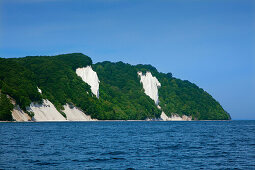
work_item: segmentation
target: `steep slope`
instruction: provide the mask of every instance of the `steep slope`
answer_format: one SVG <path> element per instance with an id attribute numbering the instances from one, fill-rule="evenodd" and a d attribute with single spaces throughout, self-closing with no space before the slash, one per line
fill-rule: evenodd
<path id="1" fill-rule="evenodd" d="M 16 105 L 13 109 L 11 113 L 12 115 L 13 120 L 20 122 L 24 122 L 33 120 L 31 118 L 31 117 L 20 108 L 19 105 Z"/>
<path id="2" fill-rule="evenodd" d="M 153 76 L 156 76 L 161 84 L 161 86 L 159 89 L 159 104 L 166 115 L 170 117 L 174 114 L 178 114 L 180 116 L 186 115 L 188 116 L 192 116 L 193 119 L 202 120 L 229 120 L 230 116 L 215 99 L 205 91 L 194 84 L 186 80 L 182 80 L 172 77 L 172 73 L 163 74 L 165 73 L 159 73 L 155 68 L 150 65 L 137 65 L 136 67 L 138 71 L 146 72 L 149 71 L 151 72 Z"/>
<path id="3" fill-rule="evenodd" d="M 3 94 L 7 94 L 11 96 L 16 101 L 18 105 L 20 105 L 21 109 L 25 110 L 27 105 L 28 107 L 32 101 L 41 101 L 42 99 L 41 95 L 38 92 L 36 84 L 36 75 L 31 71 L 27 68 L 17 62 L 17 59 L 4 59 L 0 58 L 0 90 L 1 90 Z M 18 59 L 21 60 L 23 59 Z"/>
<path id="4" fill-rule="evenodd" d="M 64 107 L 63 113 L 64 112 L 66 116 L 67 121 L 68 120 L 73 121 L 92 121 L 97 119 L 92 119 L 91 116 L 87 115 L 79 109 L 76 107 L 72 105 L 68 104 L 67 103 Z"/>
<path id="5" fill-rule="evenodd" d="M 86 66 L 88 67 L 78 68 L 76 70 L 76 74 L 82 78 L 82 80 L 91 86 L 91 90 L 94 95 L 96 95 L 97 98 L 99 98 L 99 82 L 100 82 L 98 78 L 97 73 L 90 67 L 92 66 Z"/>
<path id="6" fill-rule="evenodd" d="M 185 121 L 190 120 L 193 118 L 190 116 L 182 115 L 182 117 L 181 117 L 177 114 L 171 113 L 171 115 L 169 116 L 167 116 L 159 105 L 158 88 L 162 87 L 161 86 L 161 85 L 157 78 L 153 76 L 152 76 L 151 72 L 147 71 L 146 72 L 144 75 L 142 72 L 138 72 L 138 74 L 141 80 L 140 81 L 143 85 L 144 91 L 145 89 L 145 94 L 149 96 L 150 98 L 154 100 L 155 103 L 160 110 L 162 110 L 162 112 L 160 116 L 161 120 L 166 121 Z"/>
<path id="7" fill-rule="evenodd" d="M 138 76 L 139 75 L 141 80 L 140 80 L 143 85 L 144 91 L 145 89 L 145 94 L 149 96 L 150 98 L 154 100 L 155 104 L 158 105 L 158 87 L 162 86 L 161 85 L 155 76 L 154 78 L 150 72 L 146 72 L 145 76 L 144 74 L 143 76 L 142 72 L 138 72 Z"/>
<path id="8" fill-rule="evenodd" d="M 100 99 L 107 105 L 110 113 L 106 115 L 110 119 L 145 119 L 149 118 L 151 119 L 160 117 L 160 111 L 154 103 L 152 99 L 144 93 L 143 87 L 137 74 L 137 72 L 134 66 L 120 62 L 115 63 L 107 62 L 97 63 L 97 64 L 93 65 L 93 68 L 97 73 L 100 80 Z"/>
<path id="9" fill-rule="evenodd" d="M 159 73 L 155 68 L 149 65 L 137 65 L 135 66 L 121 62 L 114 63 L 110 62 L 102 62 L 93 65 L 91 59 L 87 56 L 80 53 L 75 53 L 53 56 L 39 56 L 11 59 L 4 59 L 0 58 L 0 90 L 1 94 L 0 101 L 0 120 L 11 120 L 15 117 L 13 108 L 16 108 L 16 119 L 25 120 L 23 113 L 33 116 L 33 120 L 91 120 L 95 119 L 104 120 L 157 119 L 162 117 L 162 110 L 166 119 L 188 119 L 191 115 L 193 119 L 204 120 L 209 120 L 230 119 L 230 117 L 215 99 L 202 89 L 192 83 L 175 78 L 170 74 Z M 16 101 L 16 104 L 11 104 L 6 95 L 8 95 Z M 54 109 L 49 112 L 49 108 Z M 22 113 L 18 108 L 22 109 Z"/>
<path id="10" fill-rule="evenodd" d="M 57 110 L 65 116 L 64 112 L 62 111 L 67 103 L 71 103 L 80 108 L 86 112 L 84 113 L 97 115 L 99 107 L 95 106 L 98 102 L 96 98 L 92 93 L 89 85 L 82 80 L 75 72 L 76 68 L 81 67 L 85 67 L 92 64 L 91 59 L 88 57 L 82 54 L 75 53 L 75 54 L 52 56 L 27 57 L 17 60 L 17 62 L 24 66 L 36 75 L 35 81 L 38 87 L 42 90 L 42 94 L 43 98 L 47 99 L 54 104 Z"/>
<path id="11" fill-rule="evenodd" d="M 12 111 L 14 107 L 11 103 L 10 101 L 5 94 L 1 93 L 1 90 L 0 92 L 0 121 L 11 121 L 13 120 L 11 111 Z"/>
<path id="12" fill-rule="evenodd" d="M 57 110 L 59 112 L 65 117 L 63 110 L 65 105 L 68 103 L 72 103 L 83 110 L 87 114 L 98 115 L 98 111 L 101 107 L 100 103 L 92 94 L 89 85 L 83 82 L 81 78 L 76 75 L 75 70 L 79 67 L 85 67 L 92 64 L 91 58 L 79 53 L 74 54 L 51 56 L 41 56 L 29 57 L 14 59 L 0 59 L 0 88 L 4 94 L 8 94 L 17 101 L 17 103 L 25 112 L 32 102 L 35 104 L 39 105 L 43 102 L 42 98 L 46 99 L 50 102 L 53 103 Z M 43 91 L 42 95 L 38 91 L 38 86 Z"/>

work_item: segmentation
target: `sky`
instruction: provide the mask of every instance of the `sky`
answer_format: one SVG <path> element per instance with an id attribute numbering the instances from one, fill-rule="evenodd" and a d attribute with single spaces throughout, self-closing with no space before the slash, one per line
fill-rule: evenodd
<path id="1" fill-rule="evenodd" d="M 173 76 L 185 80 L 189 80 L 205 90 L 215 98 L 231 116 L 233 120 L 246 119 L 255 119 L 255 0 L 249 0 L 74 0 L 0 0 L 0 57 L 6 58 L 21 57 L 35 55 L 53 55 L 76 52 L 81 52 L 91 57 L 94 63 L 104 61 L 121 61 L 132 64 L 150 64 L 154 66 L 161 72 L 171 72 Z"/>

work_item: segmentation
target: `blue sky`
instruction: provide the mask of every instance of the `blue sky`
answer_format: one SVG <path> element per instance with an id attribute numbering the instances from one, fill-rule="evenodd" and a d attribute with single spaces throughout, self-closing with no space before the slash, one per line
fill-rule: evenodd
<path id="1" fill-rule="evenodd" d="M 34 0 L 0 0 L 0 57 L 22 57 L 30 55 L 51 55 L 75 52 L 81 52 L 91 57 L 94 62 L 107 61 L 122 61 L 133 64 L 151 64 L 162 72 L 172 72 L 175 77 L 188 80 L 197 84 L 208 92 L 221 103 L 225 110 L 229 112 L 233 119 L 255 119 L 255 0 L 249 0 L 132 0 Z"/>

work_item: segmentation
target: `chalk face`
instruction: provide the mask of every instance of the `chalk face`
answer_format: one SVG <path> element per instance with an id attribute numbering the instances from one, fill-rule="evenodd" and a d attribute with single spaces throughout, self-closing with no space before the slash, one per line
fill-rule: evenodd
<path id="1" fill-rule="evenodd" d="M 33 120 L 36 121 L 64 121 L 66 120 L 64 116 L 59 112 L 57 110 L 53 104 L 48 100 L 44 98 L 41 104 L 39 103 L 32 102 L 28 108 L 27 109 L 28 111 L 32 111 L 34 113 Z M 42 94 L 42 90 L 41 89 L 37 87 L 38 92 L 41 94 Z"/>
<path id="2" fill-rule="evenodd" d="M 154 101 L 157 106 L 159 102 L 158 97 L 158 87 L 162 86 L 161 85 L 157 78 L 153 76 L 152 76 L 151 72 L 146 72 L 145 76 L 144 74 L 143 76 L 142 72 L 138 72 L 138 76 L 139 75 L 141 80 L 140 81 L 143 85 L 144 91 L 145 89 L 145 94 L 149 96 L 153 101 L 154 99 Z"/>
<path id="3" fill-rule="evenodd" d="M 41 94 L 42 94 L 42 90 L 37 87 L 38 92 Z"/>
<path id="4" fill-rule="evenodd" d="M 31 119 L 29 115 L 22 110 L 19 106 L 20 105 L 16 105 L 12 111 L 12 116 L 15 121 L 20 122 L 27 121 L 31 121 Z"/>
<path id="5" fill-rule="evenodd" d="M 36 121 L 64 121 L 66 120 L 64 116 L 59 113 L 55 107 L 49 100 L 45 99 L 44 98 L 42 104 L 32 102 L 27 110 L 30 111 L 32 111 L 34 114 L 33 120 Z"/>
<path id="6" fill-rule="evenodd" d="M 78 68 L 76 70 L 76 74 L 82 78 L 82 80 L 91 86 L 91 90 L 94 95 L 96 95 L 97 98 L 99 98 L 99 85 L 100 81 L 99 80 L 96 72 L 94 71 L 93 70 L 91 66 L 86 66 L 88 67 Z"/>
<path id="7" fill-rule="evenodd" d="M 93 121 L 97 119 L 92 119 L 91 116 L 87 115 L 81 110 L 74 106 L 67 104 L 65 106 L 64 104 L 64 109 L 63 111 L 66 115 L 67 120 L 72 121 Z"/>
<path id="8" fill-rule="evenodd" d="M 34 114 L 33 118 L 32 119 L 34 121 L 80 121 L 94 121 L 97 119 L 92 119 L 90 115 L 86 115 L 83 111 L 72 105 L 68 104 L 64 105 L 64 110 L 61 110 L 66 114 L 66 118 L 61 114 L 49 100 L 45 99 L 43 99 L 42 103 L 40 103 L 32 102 L 28 108 L 27 106 L 27 110 L 33 112 Z M 30 121 L 31 119 L 26 113 L 20 109 L 18 104 L 12 112 L 12 115 L 16 121 Z M 42 90 L 38 88 L 38 92 L 42 94 Z"/>
<path id="9" fill-rule="evenodd" d="M 162 110 L 162 113 L 160 117 L 163 121 L 191 121 L 192 119 L 192 117 L 190 116 L 183 115 L 181 118 L 180 116 L 176 114 L 172 114 L 171 117 L 168 117 Z"/>

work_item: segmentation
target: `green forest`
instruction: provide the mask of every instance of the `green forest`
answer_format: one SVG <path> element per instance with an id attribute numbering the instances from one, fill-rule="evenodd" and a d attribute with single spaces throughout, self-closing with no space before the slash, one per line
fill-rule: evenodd
<path id="1" fill-rule="evenodd" d="M 209 94 L 201 88 L 194 84 L 186 80 L 181 80 L 173 77 L 171 73 L 163 74 L 165 73 L 159 73 L 153 66 L 149 65 L 136 65 L 137 70 L 141 70 L 142 72 L 151 71 L 152 75 L 157 77 L 162 86 L 159 89 L 159 99 L 160 103 L 159 104 L 164 111 L 170 117 L 172 113 L 176 113 L 181 116 L 182 115 L 192 116 L 193 119 L 202 120 L 226 120 L 230 119 L 230 116 L 214 98 Z"/>
<path id="2" fill-rule="evenodd" d="M 159 104 L 166 114 L 169 116 L 174 113 L 181 115 L 186 114 L 196 120 L 226 120 L 231 119 L 229 115 L 213 97 L 205 91 L 194 84 L 186 80 L 181 80 L 173 77 L 171 73 L 160 73 L 155 68 L 150 65 L 132 65 L 121 62 L 103 62 L 92 64 L 91 58 L 81 53 L 73 53 L 54 56 L 30 56 L 22 58 L 14 58 L 8 59 L 0 58 L 0 120 L 12 120 L 11 111 L 13 107 L 8 96 L 14 99 L 19 106 L 25 111 L 31 102 L 42 102 L 42 99 L 47 99 L 51 101 L 60 113 L 65 114 L 61 111 L 66 103 L 72 104 L 78 107 L 93 118 L 101 120 L 143 120 L 148 118 L 152 119 L 160 117 L 161 111 L 157 107 L 152 99 L 144 93 L 143 87 L 137 74 L 137 70 L 144 72 L 149 71 L 157 78 L 161 84 L 159 91 Z M 78 68 L 87 66 L 92 65 L 93 70 L 96 71 L 100 81 L 99 95 L 99 99 L 92 93 L 88 84 L 82 81 L 80 77 L 76 75 L 75 70 Z M 37 88 L 42 89 L 42 94 L 39 93 Z"/>

